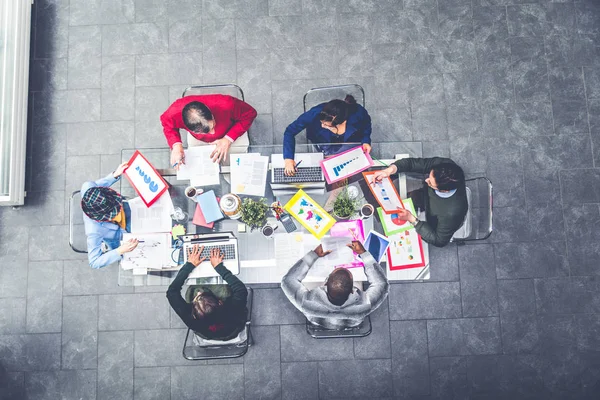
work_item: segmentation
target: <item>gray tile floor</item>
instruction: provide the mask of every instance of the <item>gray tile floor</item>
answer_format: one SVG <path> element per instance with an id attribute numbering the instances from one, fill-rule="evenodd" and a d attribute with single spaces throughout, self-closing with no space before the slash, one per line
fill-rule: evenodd
<path id="1" fill-rule="evenodd" d="M 0 399 L 312 399 L 316 398 L 503 399 L 597 399 L 600 388 L 600 267 L 598 260 L 600 229 L 600 129 L 600 3 L 595 0 L 347 0 L 69 0 L 36 0 L 32 36 L 30 142 L 27 205 L 17 210 L 0 209 Z M 116 286 L 116 265 L 95 272 L 67 246 L 67 198 L 84 180 L 108 173 L 118 162 L 120 148 L 164 146 L 158 117 L 187 84 L 237 82 L 258 111 L 256 143 L 281 143 L 283 128 L 301 112 L 301 95 L 312 86 L 357 82 L 367 89 L 367 107 L 373 118 L 375 141 L 422 141 L 426 156 L 451 156 L 470 174 L 486 174 L 495 185 L 495 233 L 486 243 L 432 250 L 432 281 L 392 285 L 389 300 L 373 316 L 373 333 L 365 339 L 316 341 L 305 334 L 301 316 L 276 288 L 256 290 L 255 345 L 244 358 L 227 363 L 186 362 L 181 356 L 184 327 L 168 306 L 162 287 L 155 292 Z"/>

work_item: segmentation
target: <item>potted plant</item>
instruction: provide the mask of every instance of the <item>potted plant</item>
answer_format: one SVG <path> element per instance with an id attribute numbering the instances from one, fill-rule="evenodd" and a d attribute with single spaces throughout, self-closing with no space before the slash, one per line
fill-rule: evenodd
<path id="1" fill-rule="evenodd" d="M 246 198 L 242 200 L 241 213 L 241 219 L 248 227 L 249 225 L 251 231 L 258 228 L 262 228 L 266 224 L 267 212 L 269 210 L 269 206 L 266 204 L 266 200 L 263 198 L 258 201 L 256 201 L 250 198 Z"/>
<path id="2" fill-rule="evenodd" d="M 333 206 L 333 212 L 335 216 L 339 219 L 347 219 L 354 215 L 359 206 L 359 199 L 351 196 L 348 190 L 348 186 L 346 186 L 339 194 L 334 201 Z"/>

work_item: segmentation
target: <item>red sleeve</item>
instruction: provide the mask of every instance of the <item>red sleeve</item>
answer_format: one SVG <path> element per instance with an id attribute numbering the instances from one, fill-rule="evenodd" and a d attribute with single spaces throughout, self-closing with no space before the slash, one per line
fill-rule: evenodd
<path id="1" fill-rule="evenodd" d="M 178 129 L 179 127 L 177 121 L 182 118 L 181 115 L 183 107 L 180 101 L 181 100 L 177 100 L 161 115 L 160 119 L 163 127 L 163 131 L 168 143 L 169 147 L 172 148 L 174 143 L 181 142 L 181 137 Z"/>
<path id="2" fill-rule="evenodd" d="M 248 104 L 236 98 L 232 97 L 233 101 L 233 105 L 232 120 L 234 123 L 229 130 L 226 135 L 228 137 L 233 141 L 234 141 L 248 131 L 257 114 L 256 110 Z"/>

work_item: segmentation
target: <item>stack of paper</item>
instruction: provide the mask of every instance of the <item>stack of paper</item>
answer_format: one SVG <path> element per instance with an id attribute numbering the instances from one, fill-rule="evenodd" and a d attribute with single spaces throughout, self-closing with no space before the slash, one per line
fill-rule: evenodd
<path id="1" fill-rule="evenodd" d="M 220 169 L 219 164 L 212 161 L 210 155 L 216 147 L 215 145 L 210 145 L 204 146 L 191 147 L 185 150 L 185 164 L 181 165 L 177 173 L 177 180 L 190 180 L 190 185 L 195 186 L 202 186 L 217 185 L 220 183 L 219 176 Z"/>
<path id="2" fill-rule="evenodd" d="M 171 237 L 170 233 L 150 233 L 138 235 L 127 233 L 123 234 L 123 242 L 133 238 L 138 239 L 139 243 L 137 247 L 132 251 L 124 254 L 121 263 L 121 267 L 125 270 L 134 270 L 134 274 L 145 274 L 148 269 L 159 269 L 171 267 L 173 263 L 171 259 Z"/>
<path id="3" fill-rule="evenodd" d="M 231 155 L 231 164 L 230 168 L 231 174 L 231 189 L 232 193 L 255 196 L 264 196 L 269 160 L 268 156 L 262 156 L 258 153 L 243 154 Z"/>
<path id="4" fill-rule="evenodd" d="M 131 233 L 146 233 L 171 232 L 172 221 L 171 217 L 174 207 L 169 192 L 167 190 L 157 201 L 147 208 L 140 197 L 127 201 L 131 211 Z"/>

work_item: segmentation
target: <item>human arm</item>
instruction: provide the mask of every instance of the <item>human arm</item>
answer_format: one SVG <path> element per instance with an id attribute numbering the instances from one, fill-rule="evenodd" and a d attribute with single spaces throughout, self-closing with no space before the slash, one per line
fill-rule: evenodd
<path id="1" fill-rule="evenodd" d="M 363 133 L 363 137 L 361 141 L 362 144 L 371 144 L 372 123 L 371 118 L 366 109 L 362 108 L 362 112 L 360 124 L 361 126 L 361 130 Z"/>
<path id="2" fill-rule="evenodd" d="M 302 281 L 306 276 L 309 270 L 319 257 L 315 251 L 309 251 L 306 255 L 294 264 L 283 278 L 281 284 L 281 288 L 287 297 L 297 309 L 302 310 L 302 305 L 305 298 L 309 291 L 302 283 Z"/>
<path id="3" fill-rule="evenodd" d="M 288 125 L 284 133 L 283 144 L 283 155 L 284 159 L 294 159 L 295 149 L 295 136 L 307 127 L 312 122 L 316 119 L 323 107 L 321 104 L 312 108 L 298 117 L 295 121 Z"/>
<path id="4" fill-rule="evenodd" d="M 87 235 L 87 239 L 88 261 L 90 266 L 94 269 L 98 269 L 117 262 L 121 260 L 122 256 L 116 248 L 103 253 L 102 248 L 103 237 L 96 233 L 91 233 Z"/>
<path id="5" fill-rule="evenodd" d="M 244 283 L 227 269 L 221 261 L 215 268 L 215 270 L 227 283 L 230 287 L 232 291 L 231 301 L 233 305 L 246 306 L 248 292 L 246 287 Z"/>
<path id="6" fill-rule="evenodd" d="M 369 288 L 364 292 L 371 306 L 371 310 L 374 310 L 380 306 L 388 294 L 389 288 L 389 284 L 383 269 L 369 252 L 363 252 L 360 256 L 364 264 L 364 268 L 369 284 Z"/>
<path id="7" fill-rule="evenodd" d="M 167 140 L 168 145 L 172 150 L 174 144 L 177 143 L 181 144 L 181 137 L 179 131 L 177 122 L 181 115 L 184 105 L 180 103 L 180 100 L 173 102 L 173 104 L 160 116 L 160 120 L 163 128 L 163 132 Z"/>
<path id="8" fill-rule="evenodd" d="M 457 229 L 460 228 L 460 224 L 454 223 L 452 217 L 446 217 L 438 216 L 438 222 L 435 229 L 426 221 L 420 221 L 416 224 L 415 229 L 420 236 L 421 234 L 422 239 L 428 243 L 437 247 L 444 247 L 449 243 Z"/>
<path id="9" fill-rule="evenodd" d="M 374 174 L 374 181 L 378 182 L 398 172 L 409 172 L 428 174 L 434 166 L 444 163 L 453 163 L 452 159 L 437 157 L 431 158 L 404 158 L 396 161 L 386 168 L 382 170 L 378 171 Z"/>
<path id="10" fill-rule="evenodd" d="M 173 310 L 185 321 L 189 318 L 189 309 L 190 305 L 185 301 L 181 294 L 181 289 L 187 278 L 194 268 L 194 264 L 187 262 L 182 267 L 173 281 L 168 288 L 166 296 Z"/>
<path id="11" fill-rule="evenodd" d="M 234 142 L 236 140 L 246 132 L 247 132 L 257 115 L 257 113 L 255 109 L 247 103 L 234 97 L 230 97 L 233 101 L 232 118 L 233 124 L 227 132 L 225 136 L 230 142 Z"/>
<path id="12" fill-rule="evenodd" d="M 114 176 L 114 172 L 112 172 L 105 177 L 94 181 L 88 181 L 83 183 L 80 192 L 82 197 L 89 188 L 96 187 L 109 187 L 111 186 L 120 179 L 120 175 L 116 177 Z"/>

